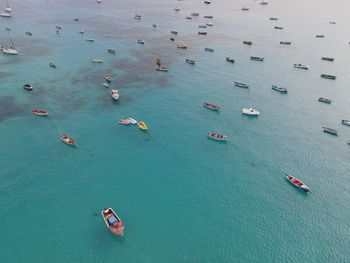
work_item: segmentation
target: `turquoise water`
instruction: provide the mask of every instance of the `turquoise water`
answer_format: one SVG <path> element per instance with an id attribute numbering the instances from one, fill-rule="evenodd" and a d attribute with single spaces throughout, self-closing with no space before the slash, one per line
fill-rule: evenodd
<path id="1" fill-rule="evenodd" d="M 270 1 L 269 6 L 260 6 L 257 1 L 215 1 L 208 6 L 201 1 L 141 1 L 131 0 L 75 1 L 62 0 L 22 1 L 9 1 L 14 13 L 11 19 L 1 19 L 0 45 L 8 44 L 7 26 L 19 52 L 18 57 L 0 56 L 0 222 L 0 262 L 304 262 L 350 262 L 350 195 L 349 188 L 350 128 L 340 124 L 341 119 L 350 119 L 349 86 L 350 82 L 348 12 L 350 5 L 347 1 Z M 100 214 L 103 207 L 113 207 L 126 224 L 125 238 L 116 237 L 108 232 Z M 293 174 L 312 187 L 309 195 L 300 192 L 285 181 L 284 172 Z M 120 91 L 120 101 L 115 104 L 101 84 L 106 73 L 113 75 L 112 87 Z M 148 124 L 149 132 L 143 133 L 135 127 L 118 126 L 117 120 L 132 117 Z M 206 36 L 197 36 L 197 25 L 205 22 L 202 15 L 214 15 L 213 25 Z M 231 139 L 226 143 L 217 143 L 206 138 L 208 130 L 225 134 Z M 262 113 L 258 119 L 247 118 L 241 115 L 241 108 L 253 106 Z M 58 140 L 61 134 L 70 134 L 77 142 L 77 148 L 70 148 Z M 203 100 L 222 106 L 221 113 L 210 112 L 202 107 Z M 153 65 L 157 57 L 170 68 L 168 73 L 156 72 Z M 290 90 L 287 96 L 271 91 L 271 84 L 284 85 Z M 50 115 L 47 119 L 30 114 L 33 107 L 48 110 Z M 339 129 L 339 136 L 335 137 L 322 132 L 322 125 Z M 250 84 L 249 90 L 233 87 L 233 81 L 244 81 Z M 310 65 L 310 71 L 296 70 L 292 66 L 295 62 Z M 337 74 L 337 81 L 321 79 L 320 73 Z M 186 22 L 185 15 L 198 10 L 201 16 Z M 168 41 L 171 29 L 179 32 L 175 43 Z M 333 99 L 332 105 L 318 103 L 319 96 Z M 265 56 L 264 63 L 250 61 L 249 56 Z M 92 64 L 87 60 L 92 57 L 104 59 L 104 64 Z M 32 93 L 22 89 L 22 85 L 29 82 L 35 87 Z M 335 57 L 335 63 L 320 61 L 321 56 Z M 187 57 L 196 59 L 195 67 L 184 63 Z M 176 44 L 188 44 L 188 50 L 177 50 Z M 226 63 L 225 56 L 235 57 L 236 64 Z M 292 46 L 281 46 L 278 41 L 292 41 Z M 203 52 L 204 47 L 214 47 L 215 53 Z M 137 12 L 143 16 L 140 22 L 132 19 Z M 116 55 L 107 54 L 107 48 L 116 48 Z M 242 45 L 243 40 L 253 40 L 253 46 Z M 61 33 L 56 36 L 55 25 L 63 27 Z M 58 68 L 48 68 L 49 61 L 54 61 Z M 325 34 L 325 39 L 315 39 L 315 34 Z M 136 44 L 139 38 L 145 40 L 145 46 Z M 278 16 L 280 21 L 269 21 L 270 16 Z M 282 25 L 284 30 L 273 30 L 274 25 Z M 176 5 L 182 9 L 178 14 L 172 10 Z M 243 6 L 250 7 L 250 12 L 241 12 Z M 95 43 L 86 42 L 85 38 L 95 38 Z M 25 35 L 24 31 L 32 31 L 33 37 Z M 336 25 L 328 24 L 332 20 L 338 21 Z"/>

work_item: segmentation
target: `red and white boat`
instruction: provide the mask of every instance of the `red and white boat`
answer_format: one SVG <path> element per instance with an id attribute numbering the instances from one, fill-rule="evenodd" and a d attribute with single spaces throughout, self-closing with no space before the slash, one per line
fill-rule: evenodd
<path id="1" fill-rule="evenodd" d="M 290 175 L 286 174 L 287 177 L 286 177 L 288 181 L 296 187 L 304 191 L 305 192 L 307 192 L 311 189 L 308 186 L 301 181 L 294 177 Z"/>
<path id="2" fill-rule="evenodd" d="M 222 108 L 220 107 L 215 105 L 205 102 L 203 104 L 204 108 L 205 107 L 212 110 L 218 111 Z"/>
<path id="3" fill-rule="evenodd" d="M 101 211 L 102 216 L 107 227 L 112 233 L 119 236 L 123 236 L 124 234 L 124 225 L 123 223 L 118 216 L 113 210 L 112 208 L 105 208 L 105 209 Z"/>
<path id="4" fill-rule="evenodd" d="M 209 132 L 208 135 L 209 138 L 220 141 L 227 141 L 228 137 L 228 136 L 215 133 L 211 132 Z"/>
<path id="5" fill-rule="evenodd" d="M 73 146 L 77 145 L 76 144 L 75 140 L 70 137 L 67 135 L 62 135 L 60 138 L 62 142 L 63 142 L 69 145 Z"/>
<path id="6" fill-rule="evenodd" d="M 48 112 L 46 111 L 35 109 L 33 111 L 32 109 L 32 113 L 35 115 L 42 116 L 48 116 Z"/>
<path id="7" fill-rule="evenodd" d="M 118 121 L 118 123 L 123 125 L 127 125 L 131 124 L 131 121 L 128 119 L 122 119 Z"/>

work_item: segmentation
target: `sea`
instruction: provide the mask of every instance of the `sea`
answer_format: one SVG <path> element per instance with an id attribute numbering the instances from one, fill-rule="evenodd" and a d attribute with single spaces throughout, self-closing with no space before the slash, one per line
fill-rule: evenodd
<path id="1" fill-rule="evenodd" d="M 210 5 L 200 0 L 102 0 L 101 4 L 93 0 L 8 0 L 12 11 L 12 18 L 0 17 L 0 45 L 8 47 L 14 43 L 18 56 L 0 55 L 0 263 L 76 262 L 165 263 L 298 262 L 350 262 L 350 127 L 341 124 L 341 120 L 350 118 L 350 45 L 349 16 L 350 4 L 349 0 L 269 0 L 267 5 L 261 5 L 259 0 L 212 0 Z M 119 237 L 109 232 L 101 216 L 101 209 L 112 206 L 125 224 L 125 236 Z M 285 174 L 292 174 L 311 188 L 309 193 L 302 192 L 287 181 Z M 135 125 L 123 126 L 117 121 L 129 117 L 145 122 L 149 129 L 144 133 Z M 228 142 L 218 142 L 207 137 L 208 131 L 228 135 Z M 59 140 L 62 134 L 70 135 L 78 144 L 72 148 Z M 242 115 L 242 108 L 256 108 L 261 114 L 256 118 Z M 168 72 L 155 71 L 156 58 L 169 68 Z M 203 107 L 203 101 L 222 107 L 219 113 Z M 271 84 L 286 87 L 289 94 L 281 94 L 271 89 Z M 32 109 L 47 110 L 50 116 L 41 117 L 31 114 Z M 114 77 L 109 89 L 102 86 L 106 73 Z M 109 93 L 110 89 L 118 89 L 120 96 L 119 101 L 113 101 Z M 338 130 L 338 136 L 323 133 L 322 126 Z M 235 80 L 249 84 L 249 89 L 234 87 Z M 310 65 L 309 70 L 293 68 L 294 63 Z M 336 75 L 336 81 L 320 78 L 321 74 Z M 332 99 L 331 105 L 319 102 L 319 97 Z M 26 82 L 33 85 L 32 92 L 21 88 Z M 250 56 L 264 57 L 264 62 L 251 61 Z M 186 58 L 195 59 L 196 65 L 185 64 Z M 91 63 L 92 58 L 103 59 L 103 64 Z M 323 56 L 335 58 L 334 62 L 320 60 Z M 235 63 L 226 62 L 226 57 L 234 57 Z M 291 41 L 292 45 L 281 45 L 279 41 Z M 246 40 L 254 42 L 251 46 L 242 44 Z M 199 15 L 186 19 L 195 10 Z M 0 1 L 1 13 L 7 5 Z M 188 49 L 178 49 L 176 45 L 186 45 Z M 109 54 L 106 49 L 115 49 L 116 54 Z M 215 52 L 205 52 L 204 48 L 213 48 Z M 206 28 L 197 28 L 208 23 L 214 23 Z M 49 67 L 49 62 L 54 62 L 57 68 Z M 134 19 L 136 13 L 142 16 L 140 20 Z M 198 31 L 206 31 L 207 35 L 198 35 Z M 325 38 L 316 38 L 316 34 L 323 34 Z M 145 45 L 137 43 L 140 38 Z"/>

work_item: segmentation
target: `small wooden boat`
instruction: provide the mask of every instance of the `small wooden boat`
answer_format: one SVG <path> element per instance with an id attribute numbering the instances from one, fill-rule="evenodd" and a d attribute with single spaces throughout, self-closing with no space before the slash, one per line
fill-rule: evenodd
<path id="1" fill-rule="evenodd" d="M 29 36 L 32 36 L 32 33 L 30 31 L 26 31 L 25 34 Z"/>
<path id="2" fill-rule="evenodd" d="M 243 41 L 243 44 L 248 45 L 252 45 L 253 42 L 251 41 Z"/>
<path id="3" fill-rule="evenodd" d="M 76 22 L 80 21 L 79 20 L 79 18 L 74 18 L 73 20 Z"/>
<path id="4" fill-rule="evenodd" d="M 270 17 L 269 19 L 273 21 L 277 21 L 279 19 L 276 17 Z"/>
<path id="5" fill-rule="evenodd" d="M 172 41 L 175 41 L 175 38 L 174 37 L 170 37 L 171 42 Z"/>
<path id="6" fill-rule="evenodd" d="M 277 29 L 282 30 L 284 28 L 280 26 L 275 26 L 274 29 Z"/>
<path id="7" fill-rule="evenodd" d="M 287 177 L 286 178 L 291 184 L 300 189 L 304 191 L 305 192 L 307 192 L 311 189 L 308 186 L 301 181 L 294 177 L 290 175 L 286 174 Z"/>
<path id="8" fill-rule="evenodd" d="M 137 121 L 134 119 L 130 117 L 126 120 L 129 120 L 131 124 L 137 124 Z"/>
<path id="9" fill-rule="evenodd" d="M 281 93 L 286 93 L 289 91 L 284 87 L 279 86 L 275 85 L 272 85 L 272 89 Z"/>
<path id="10" fill-rule="evenodd" d="M 173 10 L 177 12 L 180 11 L 180 8 L 176 7 L 173 9 Z"/>
<path id="11" fill-rule="evenodd" d="M 250 60 L 262 62 L 264 61 L 264 58 L 262 57 L 252 56 L 251 55 Z"/>
<path id="12" fill-rule="evenodd" d="M 188 58 L 186 58 L 185 62 L 186 60 L 186 63 L 193 65 L 195 64 L 195 60 Z"/>
<path id="13" fill-rule="evenodd" d="M 335 24 L 337 23 L 334 21 L 330 21 L 329 23 L 334 25 Z"/>
<path id="14" fill-rule="evenodd" d="M 196 12 L 192 12 L 191 15 L 194 16 L 199 16 L 199 12 L 195 11 Z"/>
<path id="15" fill-rule="evenodd" d="M 50 62 L 49 65 L 50 67 L 55 68 L 56 68 L 56 65 L 52 62 Z"/>
<path id="16" fill-rule="evenodd" d="M 35 109 L 33 111 L 32 109 L 32 113 L 35 115 L 42 116 L 48 116 L 48 112 L 46 111 Z"/>
<path id="17" fill-rule="evenodd" d="M 234 63 L 235 61 L 236 60 L 230 57 L 226 57 L 226 61 L 231 62 L 229 63 Z"/>
<path id="18" fill-rule="evenodd" d="M 104 77 L 106 81 L 110 83 L 112 80 L 112 76 L 108 75 L 107 75 Z"/>
<path id="19" fill-rule="evenodd" d="M 60 140 L 68 145 L 73 146 L 77 145 L 76 144 L 75 140 L 70 137 L 67 135 L 62 135 L 60 138 Z"/>
<path id="20" fill-rule="evenodd" d="M 211 22 L 209 22 L 205 24 L 208 26 L 211 27 L 213 26 L 213 23 Z"/>
<path id="21" fill-rule="evenodd" d="M 213 16 L 211 15 L 205 15 L 204 18 L 211 19 L 213 19 Z"/>
<path id="22" fill-rule="evenodd" d="M 249 88 L 249 85 L 245 83 L 235 81 L 234 84 L 236 86 L 242 88 Z"/>
<path id="23" fill-rule="evenodd" d="M 324 35 L 317 35 L 314 37 L 319 38 L 324 38 Z"/>
<path id="24" fill-rule="evenodd" d="M 280 44 L 283 45 L 291 45 L 292 42 L 290 41 L 280 41 Z"/>
<path id="25" fill-rule="evenodd" d="M 330 99 L 326 99 L 326 98 L 321 97 L 317 100 L 320 102 L 327 103 L 327 104 L 331 104 L 332 101 Z"/>
<path id="26" fill-rule="evenodd" d="M 211 5 L 211 1 L 205 0 L 204 3 L 209 5 L 210 3 Z"/>
<path id="27" fill-rule="evenodd" d="M 350 126 L 350 120 L 342 120 L 342 122 L 341 122 L 343 125 Z"/>
<path id="28" fill-rule="evenodd" d="M 193 18 L 190 16 L 186 16 L 186 19 L 191 20 Z"/>
<path id="29" fill-rule="evenodd" d="M 242 7 L 241 10 L 244 11 L 249 11 L 249 8 L 245 7 Z"/>
<path id="30" fill-rule="evenodd" d="M 170 33 L 174 35 L 177 35 L 179 33 L 176 31 L 171 31 Z"/>
<path id="31" fill-rule="evenodd" d="M 94 42 L 96 40 L 89 38 L 91 39 L 86 39 L 86 41 L 90 42 Z"/>
<path id="32" fill-rule="evenodd" d="M 327 74 L 321 74 L 321 78 L 329 79 L 334 80 L 336 79 L 336 76 Z"/>
<path id="33" fill-rule="evenodd" d="M 147 131 L 148 129 L 148 128 L 145 122 L 141 121 L 142 122 L 137 122 L 137 125 L 139 129 L 143 131 Z"/>
<path id="34" fill-rule="evenodd" d="M 146 43 L 142 40 L 138 39 L 137 43 L 138 42 L 140 44 L 144 45 Z"/>
<path id="35" fill-rule="evenodd" d="M 323 131 L 323 132 L 331 134 L 337 136 L 338 135 L 338 131 L 334 129 L 327 127 L 322 127 Z"/>
<path id="36" fill-rule="evenodd" d="M 198 25 L 199 28 L 207 28 L 207 26 L 205 25 Z"/>
<path id="37" fill-rule="evenodd" d="M 105 208 L 105 209 L 101 211 L 102 216 L 107 227 L 112 233 L 119 236 L 123 236 L 124 234 L 124 224 L 118 216 L 113 210 L 112 208 Z"/>
<path id="38" fill-rule="evenodd" d="M 199 35 L 207 35 L 207 32 L 199 31 L 201 32 L 198 32 Z"/>
<path id="39" fill-rule="evenodd" d="M 334 58 L 330 57 L 321 57 L 322 60 L 327 61 L 333 62 L 334 60 Z"/>
<path id="40" fill-rule="evenodd" d="M 30 84 L 26 84 L 22 86 L 24 87 L 23 88 L 27 90 L 33 90 L 33 86 Z"/>
<path id="41" fill-rule="evenodd" d="M 157 66 L 161 66 L 161 62 L 160 59 L 156 59 L 155 62 Z"/>
<path id="42" fill-rule="evenodd" d="M 118 90 L 114 89 L 115 90 L 111 90 L 110 93 L 111 97 L 115 100 L 117 101 L 118 100 L 120 96 Z"/>
<path id="43" fill-rule="evenodd" d="M 84 34 L 85 33 L 84 30 L 80 30 L 79 32 L 80 34 Z"/>
<path id="44" fill-rule="evenodd" d="M 215 105 L 205 102 L 203 104 L 204 107 L 209 109 L 212 110 L 217 111 L 221 110 L 221 107 Z"/>
<path id="45" fill-rule="evenodd" d="M 93 63 L 103 63 L 103 60 L 101 59 L 93 58 L 89 60 Z"/>
<path id="46" fill-rule="evenodd" d="M 156 66 L 156 70 L 159 71 L 164 72 L 168 72 L 168 68 L 164 66 Z"/>
<path id="47" fill-rule="evenodd" d="M 127 125 L 131 124 L 130 120 L 129 120 L 122 119 L 118 121 L 118 123 L 123 125 Z"/>
<path id="48" fill-rule="evenodd" d="M 212 48 L 204 48 L 204 51 L 210 52 L 214 52 L 214 49 Z"/>
<path id="49" fill-rule="evenodd" d="M 216 134 L 218 133 L 209 132 L 208 135 L 208 137 L 214 140 L 223 141 L 227 141 L 228 137 L 226 135 Z"/>
<path id="50" fill-rule="evenodd" d="M 113 49 L 108 49 L 107 52 L 111 54 L 116 54 L 116 51 Z"/>
<path id="51" fill-rule="evenodd" d="M 264 1 L 260 2 L 260 5 L 268 5 L 268 2 L 267 1 Z"/>
<path id="52" fill-rule="evenodd" d="M 185 45 L 177 45 L 177 48 L 180 49 L 187 49 L 187 46 Z"/>

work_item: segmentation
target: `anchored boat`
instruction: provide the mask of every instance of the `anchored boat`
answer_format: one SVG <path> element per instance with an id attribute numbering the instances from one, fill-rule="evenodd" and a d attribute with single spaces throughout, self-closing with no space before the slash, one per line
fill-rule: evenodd
<path id="1" fill-rule="evenodd" d="M 338 135 L 338 131 L 334 129 L 327 127 L 322 127 L 323 131 L 323 132 L 331 134 L 337 136 Z"/>
<path id="2" fill-rule="evenodd" d="M 328 103 L 326 104 L 331 104 L 332 101 L 329 99 L 323 98 L 321 96 L 318 100 L 319 102 Z"/>
<path id="3" fill-rule="evenodd" d="M 48 112 L 46 111 L 35 109 L 33 111 L 32 109 L 32 113 L 35 115 L 42 116 L 48 116 Z"/>
<path id="4" fill-rule="evenodd" d="M 105 209 L 101 211 L 102 216 L 107 227 L 112 233 L 119 236 L 123 236 L 124 234 L 124 224 L 119 217 L 113 210 L 112 208 L 105 208 Z"/>
<path id="5" fill-rule="evenodd" d="M 217 111 L 221 110 L 221 107 L 215 105 L 205 102 L 203 104 L 204 107 L 212 110 Z"/>
<path id="6" fill-rule="evenodd" d="M 147 131 L 148 129 L 148 128 L 145 122 L 141 121 L 142 122 L 137 122 L 137 125 L 139 129 L 143 131 Z"/>
<path id="7" fill-rule="evenodd" d="M 279 86 L 275 85 L 272 85 L 272 89 L 281 93 L 286 93 L 289 91 L 284 87 Z"/>
<path id="8" fill-rule="evenodd" d="M 253 108 L 243 108 L 242 110 L 242 114 L 253 116 L 259 116 L 260 112 Z"/>
<path id="9" fill-rule="evenodd" d="M 228 137 L 226 135 L 216 134 L 218 133 L 209 132 L 208 135 L 208 137 L 214 140 L 221 141 L 227 141 Z"/>
<path id="10" fill-rule="evenodd" d="M 235 81 L 234 84 L 236 86 L 242 88 L 249 88 L 249 85 L 244 83 Z"/>
<path id="11" fill-rule="evenodd" d="M 76 144 L 75 140 L 70 137 L 67 135 L 62 135 L 60 138 L 60 140 L 68 145 L 73 146 L 77 145 Z"/>
<path id="12" fill-rule="evenodd" d="M 325 74 L 321 74 L 321 78 L 329 79 L 334 80 L 336 79 L 336 76 L 334 75 Z"/>
<path id="13" fill-rule="evenodd" d="M 290 175 L 286 174 L 287 177 L 286 178 L 291 184 L 300 189 L 304 191 L 305 192 L 307 192 L 311 189 L 308 186 L 301 181 L 294 177 Z"/>

